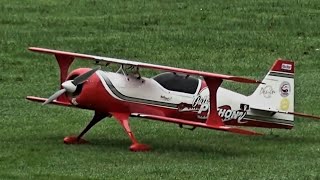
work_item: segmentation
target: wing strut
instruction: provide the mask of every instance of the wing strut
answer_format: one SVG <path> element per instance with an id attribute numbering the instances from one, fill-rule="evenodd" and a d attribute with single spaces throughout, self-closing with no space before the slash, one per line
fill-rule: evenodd
<path id="1" fill-rule="evenodd" d="M 62 88 L 61 84 L 66 80 L 68 73 L 69 68 L 73 61 L 74 61 L 74 57 L 72 56 L 57 54 L 55 54 L 56 59 L 58 63 L 60 71 L 60 89 L 62 89 Z M 65 94 L 63 94 L 57 98 L 57 101 L 68 102 L 68 100 Z"/>
<path id="2" fill-rule="evenodd" d="M 224 124 L 220 116 L 218 115 L 217 110 L 217 91 L 221 84 L 222 83 L 222 79 L 209 77 L 204 77 L 204 79 L 206 83 L 209 90 L 210 96 L 210 110 L 208 118 L 206 122 L 207 125 L 212 126 L 224 126 Z"/>
<path id="3" fill-rule="evenodd" d="M 60 70 L 60 84 L 61 84 L 66 80 L 68 73 L 69 68 L 73 61 L 74 61 L 74 57 L 72 56 L 57 54 L 55 54 L 56 59 L 58 63 Z"/>

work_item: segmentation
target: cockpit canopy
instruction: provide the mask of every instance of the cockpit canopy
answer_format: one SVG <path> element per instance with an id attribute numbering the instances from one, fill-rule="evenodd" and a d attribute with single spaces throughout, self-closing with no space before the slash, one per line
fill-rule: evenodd
<path id="1" fill-rule="evenodd" d="M 152 78 L 156 81 L 162 86 L 166 89 L 173 91 L 181 92 L 191 94 L 195 94 L 199 84 L 199 79 L 185 75 L 169 72 L 164 72 L 166 73 L 162 73 Z"/>

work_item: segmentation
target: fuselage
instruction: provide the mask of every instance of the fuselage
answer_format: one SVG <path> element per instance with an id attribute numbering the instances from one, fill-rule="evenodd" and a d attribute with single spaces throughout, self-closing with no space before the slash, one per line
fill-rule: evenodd
<path id="1" fill-rule="evenodd" d="M 205 122 L 210 110 L 210 106 L 209 91 L 206 84 L 202 79 L 191 77 L 167 73 L 161 74 L 153 78 L 139 77 L 132 75 L 126 75 L 119 73 L 101 71 L 97 71 L 83 86 L 82 91 L 78 96 L 72 99 L 73 104 L 83 108 L 106 112 L 128 112 L 133 115 L 136 114 L 147 114 L 163 116 L 201 122 Z M 290 126 L 275 124 L 269 121 L 257 118 L 258 114 L 250 110 L 250 104 L 248 104 L 248 96 L 243 95 L 221 87 L 217 90 L 217 112 L 226 125 L 230 125 L 249 126 L 277 128 L 290 128 Z M 84 70 L 79 69 L 74 71 L 71 75 L 79 73 Z"/>

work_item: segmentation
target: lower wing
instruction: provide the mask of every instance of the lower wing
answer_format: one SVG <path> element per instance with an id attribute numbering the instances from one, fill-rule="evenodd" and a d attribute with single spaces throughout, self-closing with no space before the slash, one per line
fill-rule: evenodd
<path id="1" fill-rule="evenodd" d="M 137 114 L 133 113 L 132 116 L 140 117 L 143 118 L 147 118 L 161 121 L 174 123 L 178 124 L 191 125 L 189 126 L 199 127 L 224 131 L 240 134 L 247 135 L 263 135 L 261 134 L 256 132 L 229 126 L 221 125 L 213 125 L 205 123 L 197 122 L 190 121 L 181 119 L 173 118 L 162 116 L 153 115 L 141 114 Z M 27 96 L 27 100 L 43 103 L 47 100 L 47 98 L 43 98 L 31 96 Z M 54 100 L 49 104 L 53 104 L 62 106 L 75 107 L 71 103 Z"/>
<path id="2" fill-rule="evenodd" d="M 26 99 L 32 101 L 43 103 L 48 99 L 46 98 L 44 98 L 32 96 L 27 96 Z M 63 106 L 69 106 L 76 107 L 74 106 L 70 103 L 68 102 L 64 102 L 55 100 L 53 101 L 49 104 L 53 104 Z"/>
<path id="3" fill-rule="evenodd" d="M 248 130 L 222 125 L 212 125 L 205 123 L 191 121 L 180 119 L 162 116 L 152 115 L 143 114 L 133 113 L 132 116 L 138 117 L 151 119 L 156 120 L 173 123 L 179 124 L 188 125 L 196 127 L 200 127 L 204 128 L 213 129 L 217 130 L 230 132 L 245 135 L 263 135 L 263 134 Z"/>

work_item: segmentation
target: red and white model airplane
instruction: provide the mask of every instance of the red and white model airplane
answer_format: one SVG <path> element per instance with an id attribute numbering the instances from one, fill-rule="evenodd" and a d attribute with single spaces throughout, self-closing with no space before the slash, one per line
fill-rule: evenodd
<path id="1" fill-rule="evenodd" d="M 61 89 L 47 99 L 38 97 L 28 96 L 28 100 L 71 107 L 76 107 L 95 111 L 94 117 L 83 131 L 77 136 L 69 136 L 63 139 L 66 144 L 78 144 L 87 142 L 82 137 L 91 127 L 104 118 L 112 116 L 118 120 L 132 141 L 131 151 L 148 151 L 150 147 L 137 141 L 129 125 L 130 116 L 157 120 L 179 124 L 181 126 L 186 125 L 218 130 L 247 135 L 260 135 L 259 133 L 239 128 L 234 126 L 243 126 L 292 129 L 295 115 L 314 118 L 318 117 L 294 112 L 294 62 L 285 60 L 277 60 L 262 82 L 257 80 L 234 76 L 211 73 L 131 61 L 62 51 L 34 47 L 30 47 L 29 50 L 42 53 L 53 54 L 58 62 L 60 70 Z M 117 72 L 102 71 L 99 67 L 93 69 L 85 68 L 74 69 L 68 76 L 69 67 L 75 58 L 92 60 L 98 63 L 117 64 L 121 67 Z M 223 80 L 245 83 L 257 83 L 258 87 L 251 96 L 246 96 L 220 87 Z M 139 68 L 147 68 L 166 71 L 151 78 L 142 77 L 139 72 Z"/>

